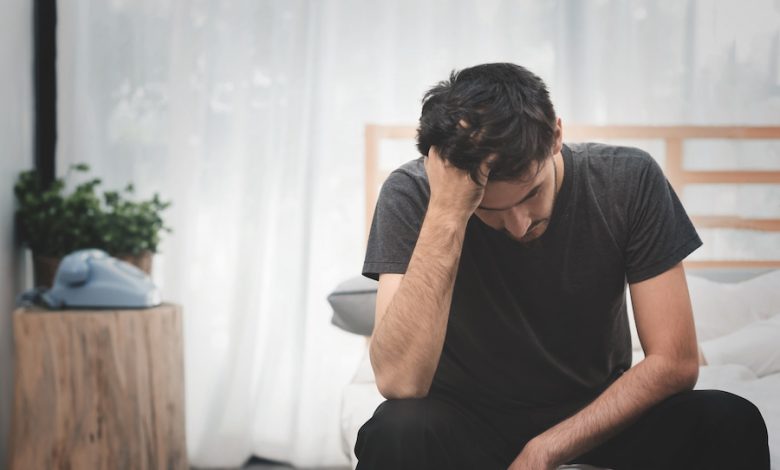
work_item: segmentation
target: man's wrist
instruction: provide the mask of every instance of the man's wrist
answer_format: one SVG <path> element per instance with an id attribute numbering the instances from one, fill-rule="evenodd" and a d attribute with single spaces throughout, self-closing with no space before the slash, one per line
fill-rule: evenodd
<path id="1" fill-rule="evenodd" d="M 543 434 L 535 437 L 527 443 L 523 451 L 527 451 L 535 455 L 550 466 L 558 466 L 563 464 L 566 462 L 560 462 L 555 449 L 553 443 L 547 441 Z"/>
<path id="2" fill-rule="evenodd" d="M 472 214 L 465 211 L 447 207 L 442 205 L 437 205 L 433 203 L 429 205 L 426 215 L 426 218 L 430 218 L 438 225 L 443 225 L 457 230 L 465 228 L 471 215 Z"/>

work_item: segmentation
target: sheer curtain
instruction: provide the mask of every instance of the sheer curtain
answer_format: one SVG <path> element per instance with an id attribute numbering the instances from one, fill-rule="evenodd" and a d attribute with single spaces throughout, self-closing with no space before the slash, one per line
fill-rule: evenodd
<path id="1" fill-rule="evenodd" d="M 362 355 L 364 340 L 331 327 L 326 295 L 339 281 L 360 272 L 364 247 L 362 134 L 365 123 L 415 123 L 423 91 L 454 69 L 488 61 L 516 61 L 541 75 L 549 84 L 560 115 L 570 122 L 621 124 L 778 124 L 780 93 L 778 6 L 773 0 L 687 1 L 419 1 L 93 0 L 60 1 L 58 38 L 59 96 L 59 172 L 63 174 L 70 163 L 86 161 L 111 189 L 132 180 L 144 197 L 157 190 L 175 203 L 165 218 L 176 232 L 166 237 L 156 261 L 154 276 L 167 299 L 184 305 L 187 431 L 190 460 L 195 465 L 238 465 L 253 454 L 303 465 L 345 465 L 339 434 L 340 393 Z"/>

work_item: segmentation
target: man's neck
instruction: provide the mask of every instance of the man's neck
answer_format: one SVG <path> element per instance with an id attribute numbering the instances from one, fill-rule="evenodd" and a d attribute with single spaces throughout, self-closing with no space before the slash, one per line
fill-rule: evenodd
<path id="1" fill-rule="evenodd" d="M 559 152 L 553 156 L 553 161 L 555 166 L 556 172 L 556 182 L 555 186 L 556 190 L 556 199 L 558 193 L 562 187 L 564 176 L 565 171 L 564 164 L 564 160 L 561 152 Z"/>

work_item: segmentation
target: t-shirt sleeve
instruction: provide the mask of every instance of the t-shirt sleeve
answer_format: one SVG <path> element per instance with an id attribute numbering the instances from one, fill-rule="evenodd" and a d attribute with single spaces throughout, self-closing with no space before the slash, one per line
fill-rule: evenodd
<path id="1" fill-rule="evenodd" d="M 656 276 L 673 267 L 702 245 L 701 240 L 675 192 L 658 165 L 647 153 L 637 159 L 638 177 L 632 202 L 628 204 L 628 238 L 626 248 L 626 276 L 628 283 L 636 283 Z"/>
<path id="2" fill-rule="evenodd" d="M 418 238 L 423 219 L 427 208 L 429 189 L 426 181 L 402 171 L 396 170 L 387 179 L 382 186 L 376 205 L 370 230 L 362 273 L 366 277 L 377 280 L 380 273 L 405 273 Z"/>

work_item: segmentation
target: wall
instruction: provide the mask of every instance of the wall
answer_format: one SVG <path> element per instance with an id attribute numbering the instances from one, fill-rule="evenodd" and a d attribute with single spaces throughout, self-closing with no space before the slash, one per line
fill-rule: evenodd
<path id="1" fill-rule="evenodd" d="M 5 468 L 8 456 L 9 437 L 13 389 L 12 334 L 12 314 L 16 294 L 25 288 L 26 273 L 23 254 L 14 235 L 13 218 L 15 203 L 12 187 L 18 173 L 33 166 L 33 116 L 32 51 L 33 33 L 32 24 L 32 0 L 6 0 L 0 3 L 0 104 L 0 203 L 0 468 Z"/>

